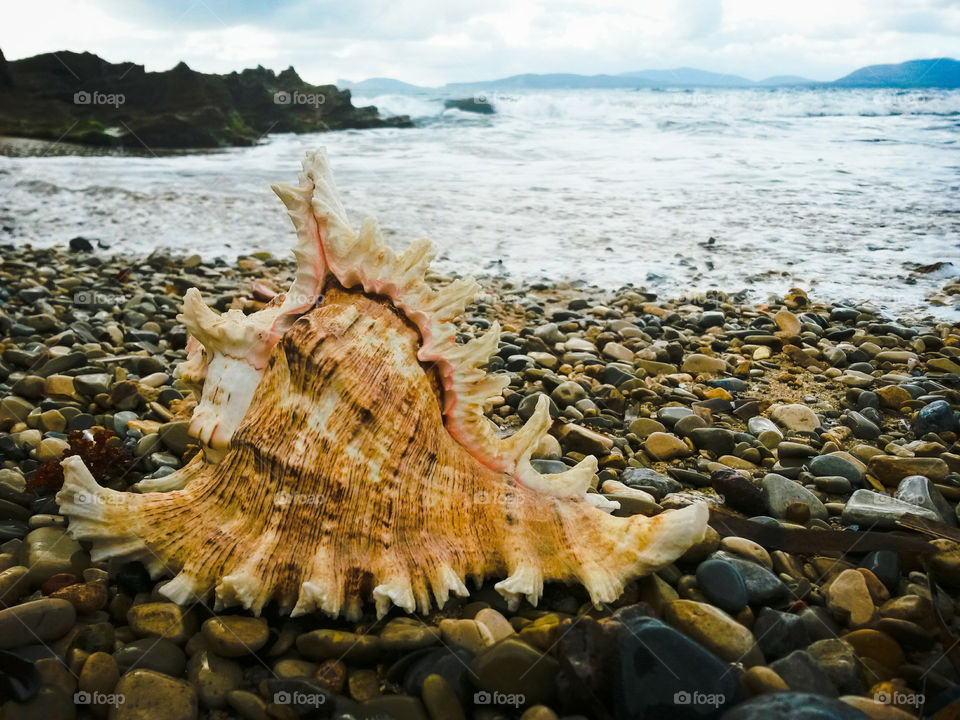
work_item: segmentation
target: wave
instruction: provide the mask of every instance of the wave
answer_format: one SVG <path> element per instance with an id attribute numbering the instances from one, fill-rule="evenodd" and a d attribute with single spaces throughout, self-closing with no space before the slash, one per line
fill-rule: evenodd
<path id="1" fill-rule="evenodd" d="M 597 122 L 619 124 L 674 121 L 695 123 L 707 118 L 722 123 L 785 120 L 831 117 L 876 117 L 913 116 L 960 117 L 960 91 L 784 88 L 738 89 L 537 90 L 481 91 L 472 94 L 493 106 L 497 121 Z M 415 119 L 462 122 L 465 116 L 476 118 L 475 114 L 445 109 L 444 99 L 470 97 L 470 92 L 448 93 L 438 91 L 434 94 L 387 94 L 355 98 L 356 104 L 373 104 L 387 114 L 406 114 Z"/>

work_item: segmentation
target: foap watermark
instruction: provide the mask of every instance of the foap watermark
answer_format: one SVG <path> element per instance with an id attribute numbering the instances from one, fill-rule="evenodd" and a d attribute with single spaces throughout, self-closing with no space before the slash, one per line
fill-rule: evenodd
<path id="1" fill-rule="evenodd" d="M 126 295 L 118 294 L 105 293 L 97 291 L 79 291 L 74 294 L 73 299 L 74 304 L 81 306 L 104 306 L 123 305 L 126 301 Z"/>
<path id="2" fill-rule="evenodd" d="M 326 702 L 326 695 L 319 693 L 309 693 L 295 690 L 293 691 L 276 691 L 273 698 L 274 703 L 280 705 L 292 705 L 298 707 L 318 707 L 322 705 Z"/>
<path id="3" fill-rule="evenodd" d="M 87 705 L 107 707 L 117 707 L 125 703 L 125 696 L 121 693 L 105 693 L 98 691 L 89 692 L 87 691 L 78 691 L 74 693 L 73 699 L 75 705 Z"/>
<path id="4" fill-rule="evenodd" d="M 280 90 L 274 93 L 273 100 L 276 105 L 310 105 L 316 108 L 325 103 L 325 96 L 321 93 L 305 93 L 297 90 L 291 91 Z"/>
<path id="5" fill-rule="evenodd" d="M 490 705 L 519 707 L 525 704 L 525 695 L 518 693 L 505 693 L 497 691 L 491 692 L 481 690 L 475 693 L 473 699 L 475 705 Z"/>
<path id="6" fill-rule="evenodd" d="M 325 500 L 324 494 L 308 493 L 303 493 L 295 491 L 290 491 L 282 490 L 275 493 L 274 500 L 276 505 L 283 507 L 294 505 L 320 506 Z"/>
<path id="7" fill-rule="evenodd" d="M 918 693 L 909 693 L 896 690 L 891 691 L 882 691 L 875 693 L 873 697 L 874 701 L 882 704 L 895 706 L 899 707 L 904 706 L 911 706 L 918 708 L 925 704 L 925 695 Z"/>
<path id="8" fill-rule="evenodd" d="M 497 92 L 490 93 L 485 92 L 474 93 L 473 99 L 474 103 L 480 105 L 491 105 L 515 102 L 519 101 L 519 96 L 509 95 Z"/>
<path id="9" fill-rule="evenodd" d="M 723 705 L 726 701 L 725 695 L 721 693 L 706 693 L 699 691 L 688 692 L 684 690 L 675 692 L 673 700 L 675 705 L 709 707 L 718 708 Z"/>
<path id="10" fill-rule="evenodd" d="M 124 493 L 117 493 L 113 492 L 107 493 L 93 493 L 82 490 L 78 490 L 73 497 L 75 503 L 79 505 L 122 505 L 126 503 L 126 498 Z"/>
<path id="11" fill-rule="evenodd" d="M 74 93 L 73 100 L 74 104 L 79 105 L 111 105 L 117 108 L 125 103 L 125 95 L 121 93 L 104 93 L 96 90 L 92 91 L 82 90 Z"/>

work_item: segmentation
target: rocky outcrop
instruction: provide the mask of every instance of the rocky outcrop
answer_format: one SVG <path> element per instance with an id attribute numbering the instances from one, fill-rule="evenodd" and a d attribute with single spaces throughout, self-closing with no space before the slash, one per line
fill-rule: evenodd
<path id="1" fill-rule="evenodd" d="M 146 72 L 143 66 L 132 63 L 111 63 L 91 53 L 57 52 L 6 62 L 0 53 L 0 134 L 98 145 L 158 148 L 212 148 L 231 145 L 251 145 L 270 132 L 312 132 L 350 128 L 403 127 L 412 125 L 407 116 L 382 118 L 374 106 L 354 108 L 349 90 L 340 90 L 334 85 L 311 85 L 300 78 L 292 67 L 278 74 L 262 67 L 221 75 L 196 72 L 182 62 L 167 72 Z"/>

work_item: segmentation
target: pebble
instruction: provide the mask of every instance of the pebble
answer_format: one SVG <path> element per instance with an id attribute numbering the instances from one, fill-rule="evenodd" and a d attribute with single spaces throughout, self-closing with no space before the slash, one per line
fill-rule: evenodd
<path id="1" fill-rule="evenodd" d="M 763 480 L 763 490 L 765 500 L 771 514 L 775 517 L 784 518 L 791 503 L 801 503 L 808 508 L 810 517 L 826 520 L 830 515 L 821 501 L 810 491 L 798 483 L 775 473 L 768 473 Z"/>
<path id="2" fill-rule="evenodd" d="M 733 566 L 721 560 L 712 559 L 701 563 L 697 568 L 696 573 L 697 585 L 706 597 L 712 604 L 729 613 L 735 614 L 747 606 L 748 600 L 746 587 L 740 575 Z"/>
<path id="3" fill-rule="evenodd" d="M 861 526 L 865 529 L 895 529 L 897 520 L 904 514 L 910 513 L 939 522 L 941 517 L 934 511 L 904 502 L 895 498 L 865 489 L 860 489 L 855 491 L 847 501 L 842 514 L 842 520 L 845 525 L 856 525 Z"/>
<path id="4" fill-rule="evenodd" d="M 942 522 L 953 526 L 957 526 L 957 516 L 955 511 L 936 487 L 932 481 L 920 474 L 907 477 L 900 481 L 894 496 L 898 500 L 936 512 Z"/>
<path id="5" fill-rule="evenodd" d="M 757 643 L 767 660 L 774 660 L 784 656 L 795 650 L 807 647 L 810 643 L 810 637 L 806 625 L 798 615 L 782 612 L 765 606 L 758 613 L 752 629 L 753 634 L 757 639 Z"/>
<path id="6" fill-rule="evenodd" d="M 21 564 L 30 568 L 29 576 L 31 584 L 40 585 L 54 575 L 61 573 L 71 573 L 78 576 L 89 564 L 89 557 L 77 541 L 68 535 L 63 528 L 43 527 L 31 531 L 26 535 L 21 552 Z"/>
<path id="7" fill-rule="evenodd" d="M 708 604 L 689 600 L 677 600 L 666 606 L 663 619 L 725 661 L 732 662 L 741 662 L 747 667 L 764 663 L 764 658 L 749 630 L 721 610 Z"/>
<path id="8" fill-rule="evenodd" d="M 116 685 L 115 694 L 123 696 L 124 700 L 111 715 L 111 720 L 154 720 L 157 716 L 157 709 L 162 707 L 162 717 L 166 720 L 196 720 L 198 713 L 196 691 L 187 682 L 145 669 L 138 669 L 125 674 Z"/>
<path id="9" fill-rule="evenodd" d="M 783 692 L 755 696 L 723 714 L 723 720 L 866 720 L 863 713 L 838 699 L 805 692 Z"/>
<path id="10" fill-rule="evenodd" d="M 820 421 L 816 414 L 807 406 L 798 404 L 774 405 L 770 410 L 770 417 L 789 430 L 804 432 L 812 432 L 821 425 Z"/>
<path id="11" fill-rule="evenodd" d="M 667 461 L 679 458 L 688 457 L 692 452 L 688 445 L 679 438 L 672 434 L 656 432 L 647 437 L 644 444 L 644 448 L 649 455 L 656 460 Z"/>
<path id="12" fill-rule="evenodd" d="M 183 650 L 174 643 L 164 638 L 151 637 L 131 642 L 116 650 L 113 655 L 121 672 L 125 672 L 137 668 L 143 668 L 175 677 L 181 676 L 185 670 L 187 658 Z"/>
<path id="13" fill-rule="evenodd" d="M 843 570 L 827 587 L 825 595 L 828 608 L 832 611 L 839 622 L 853 629 L 867 626 L 873 621 L 876 610 L 863 574 L 853 569 Z"/>
<path id="14" fill-rule="evenodd" d="M 31 601 L 0 610 L 0 649 L 7 649 L 35 643 L 55 640 L 67 633 L 74 624 L 76 617 L 76 612 L 72 603 L 61 599 L 46 598 Z"/>
<path id="15" fill-rule="evenodd" d="M 887 455 L 876 455 L 869 460 L 868 467 L 870 472 L 885 485 L 889 487 L 895 487 L 902 479 L 914 475 L 922 475 L 936 482 L 943 480 L 949 472 L 949 468 L 944 460 L 937 458 L 915 457 L 899 457 Z"/>
<path id="16" fill-rule="evenodd" d="M 839 476 L 845 478 L 852 484 L 858 486 L 862 484 L 864 478 L 863 474 L 859 468 L 849 461 L 841 457 L 834 455 L 822 455 L 812 459 L 808 464 L 811 474 L 818 476 Z"/>
<path id="17" fill-rule="evenodd" d="M 362 635 L 336 630 L 319 629 L 299 636 L 296 641 L 297 649 L 305 656 L 313 660 L 341 659 L 349 663 L 363 664 L 375 660 L 380 651 L 380 641 L 378 637 L 371 635 Z"/>
<path id="18" fill-rule="evenodd" d="M 795 650 L 787 656 L 772 663 L 770 667 L 784 680 L 791 690 L 799 692 L 807 692 L 829 697 L 838 697 L 838 692 L 830 677 L 812 658 L 805 650 Z"/>
<path id="19" fill-rule="evenodd" d="M 697 375 L 702 373 L 709 374 L 714 374 L 722 372 L 726 370 L 727 366 L 726 362 L 722 359 L 697 353 L 694 353 L 687 356 L 681 367 L 681 372 L 689 373 L 693 375 Z"/>
<path id="20" fill-rule="evenodd" d="M 379 645 L 385 651 L 411 651 L 437 644 L 440 640 L 440 631 L 414 618 L 399 617 L 388 622 L 379 635 Z M 512 632 L 511 628 L 504 618 L 503 621 Z M 493 609 L 489 613 L 497 613 Z"/>
<path id="21" fill-rule="evenodd" d="M 165 638 L 177 644 L 181 644 L 187 641 L 197 630 L 197 621 L 195 615 L 177 604 L 169 602 L 150 602 L 131 607 L 126 616 L 128 625 L 135 634 L 140 637 L 156 636 Z"/>
<path id="22" fill-rule="evenodd" d="M 240 616 L 221 616 L 206 620 L 202 625 L 201 630 L 209 648 L 218 655 L 228 658 L 239 657 L 255 653 L 265 645 L 269 637 L 269 631 L 266 621 L 262 618 L 255 618 Z"/>
<path id="23" fill-rule="evenodd" d="M 773 563 L 770 555 L 767 550 L 757 543 L 749 539 L 733 536 L 729 536 L 722 539 L 720 543 L 720 548 L 728 551 L 736 555 L 760 564 L 769 569 L 773 569 Z"/>
<path id="24" fill-rule="evenodd" d="M 187 666 L 187 676 L 202 706 L 209 708 L 224 708 L 227 704 L 226 696 L 229 692 L 240 689 L 243 679 L 243 670 L 237 662 L 224 658 L 206 650 L 200 650 L 189 659 Z"/>
<path id="25" fill-rule="evenodd" d="M 616 612 L 611 624 L 615 631 L 616 648 L 613 666 L 610 670 L 612 687 L 610 691 L 613 715 L 620 718 L 653 717 L 657 713 L 676 712 L 678 692 L 691 698 L 696 692 L 719 700 L 716 707 L 708 708 L 719 712 L 734 701 L 737 693 L 737 682 L 728 665 L 704 647 L 658 619 L 632 612 L 629 607 Z M 577 632 L 572 629 L 565 635 L 582 647 L 587 645 L 586 637 L 576 637 Z M 594 667 L 596 662 L 587 656 L 572 658 L 588 667 Z M 575 627 L 586 635 L 587 629 L 582 622 Z"/>
<path id="26" fill-rule="evenodd" d="M 510 695 L 523 695 L 527 703 L 543 702 L 549 705 L 555 693 L 554 680 L 559 668 L 556 660 L 552 657 L 541 653 L 520 640 L 509 637 L 479 654 L 470 665 L 470 671 L 476 679 L 477 688 L 490 692 L 498 692 Z"/>
<path id="27" fill-rule="evenodd" d="M 466 716 L 456 693 L 449 683 L 441 675 L 431 674 L 424 679 L 421 691 L 421 696 L 431 720 L 466 720 Z"/>

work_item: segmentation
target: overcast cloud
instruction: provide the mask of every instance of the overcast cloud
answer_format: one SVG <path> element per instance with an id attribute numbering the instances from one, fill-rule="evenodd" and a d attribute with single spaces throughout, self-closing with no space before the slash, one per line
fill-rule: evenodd
<path id="1" fill-rule="evenodd" d="M 960 54 L 960 3 L 955 0 L 806 0 L 801 3 L 764 0 L 487 0 L 471 3 L 446 0 L 376 1 L 281 0 L 273 3 L 242 0 L 51 0 L 6 4 L 0 35 L 0 47 L 9 60 L 56 50 L 92 51 L 114 62 L 133 60 L 152 70 L 165 70 L 182 60 L 196 70 L 222 73 L 260 64 L 280 70 L 292 64 L 310 83 L 330 82 L 338 78 L 391 77 L 419 84 L 485 80 L 525 72 L 615 73 L 652 68 L 693 67 L 757 78 L 791 73 L 818 80 L 835 79 L 863 65 Z"/>

